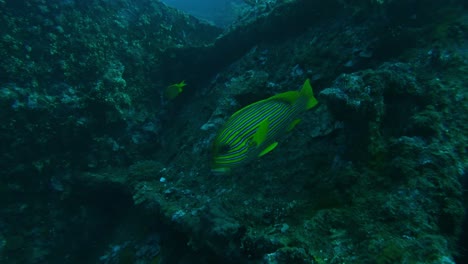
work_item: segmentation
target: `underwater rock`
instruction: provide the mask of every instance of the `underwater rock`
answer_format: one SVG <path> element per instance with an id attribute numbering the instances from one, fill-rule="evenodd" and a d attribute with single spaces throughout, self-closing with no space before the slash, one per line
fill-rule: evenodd
<path id="1" fill-rule="evenodd" d="M 266 40 L 271 41 L 280 40 L 286 37 L 293 37 L 302 33 L 326 16 L 335 16 L 342 9 L 341 5 L 334 1 L 325 2 L 317 1 L 296 0 L 294 1 L 286 1 L 277 5 L 269 12 L 265 15 L 257 17 L 244 23 L 237 24 L 228 31 L 219 36 L 213 44 L 202 47 L 174 48 L 167 50 L 163 57 L 163 61 L 166 66 L 163 70 L 166 77 L 176 80 L 182 78 L 195 82 L 208 77 L 216 73 L 218 69 L 224 68 L 242 56 L 258 43 Z M 320 10 L 320 12 L 313 12 L 314 18 L 310 19 L 311 15 L 307 10 Z"/>

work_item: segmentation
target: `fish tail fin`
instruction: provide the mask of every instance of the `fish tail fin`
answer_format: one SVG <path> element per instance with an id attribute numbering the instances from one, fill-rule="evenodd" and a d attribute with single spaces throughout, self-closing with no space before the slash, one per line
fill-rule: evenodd
<path id="1" fill-rule="evenodd" d="M 301 90 L 300 91 L 301 96 L 305 97 L 307 100 L 306 106 L 306 110 L 308 110 L 312 108 L 317 105 L 318 102 L 313 93 L 312 87 L 309 79 L 306 79 Z"/>

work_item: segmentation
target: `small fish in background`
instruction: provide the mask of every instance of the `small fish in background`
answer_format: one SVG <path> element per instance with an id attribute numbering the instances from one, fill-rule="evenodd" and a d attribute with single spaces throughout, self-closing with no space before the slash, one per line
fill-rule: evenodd
<path id="1" fill-rule="evenodd" d="M 165 95 L 165 97 L 171 100 L 175 98 L 182 92 L 183 92 L 183 87 L 185 87 L 187 85 L 184 80 L 179 83 L 173 84 L 166 87 L 164 95 Z"/>
<path id="2" fill-rule="evenodd" d="M 212 172 L 215 174 L 224 174 L 230 172 L 232 168 L 237 167 L 257 157 L 260 157 L 272 151 L 279 144 L 276 140 L 278 137 L 292 130 L 300 121 L 297 117 L 299 114 L 316 106 L 318 102 L 314 96 L 309 79 L 304 82 L 301 91 L 290 91 L 278 94 L 266 99 L 251 104 L 239 110 L 233 114 L 219 131 L 213 143 L 213 155 Z"/>

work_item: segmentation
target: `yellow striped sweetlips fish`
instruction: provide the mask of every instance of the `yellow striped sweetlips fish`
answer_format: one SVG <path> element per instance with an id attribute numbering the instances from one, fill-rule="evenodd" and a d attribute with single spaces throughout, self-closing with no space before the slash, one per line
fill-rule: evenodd
<path id="1" fill-rule="evenodd" d="M 314 96 L 309 79 L 307 79 L 303 85 L 301 91 L 289 91 L 275 95 L 271 97 L 251 104 L 239 110 L 232 115 L 219 131 L 213 143 L 213 151 L 212 172 L 215 174 L 224 174 L 230 172 L 232 168 L 236 167 L 257 157 L 261 157 L 271 151 L 278 145 L 277 138 L 287 132 L 292 130 L 301 120 L 296 117 L 301 113 L 314 107 L 318 102 Z"/>

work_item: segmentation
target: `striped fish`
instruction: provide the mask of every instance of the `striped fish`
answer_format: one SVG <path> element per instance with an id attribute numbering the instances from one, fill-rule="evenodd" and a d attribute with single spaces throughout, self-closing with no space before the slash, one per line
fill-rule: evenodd
<path id="1" fill-rule="evenodd" d="M 292 130 L 301 120 L 296 117 L 301 113 L 312 108 L 318 103 L 313 94 L 312 88 L 308 78 L 300 91 L 288 91 L 254 103 L 243 108 L 234 113 L 219 131 L 213 143 L 213 157 L 212 172 L 216 174 L 223 174 L 228 172 L 233 168 L 238 166 L 256 157 L 260 157 L 271 151 L 278 145 L 277 138 L 288 131 Z"/>

